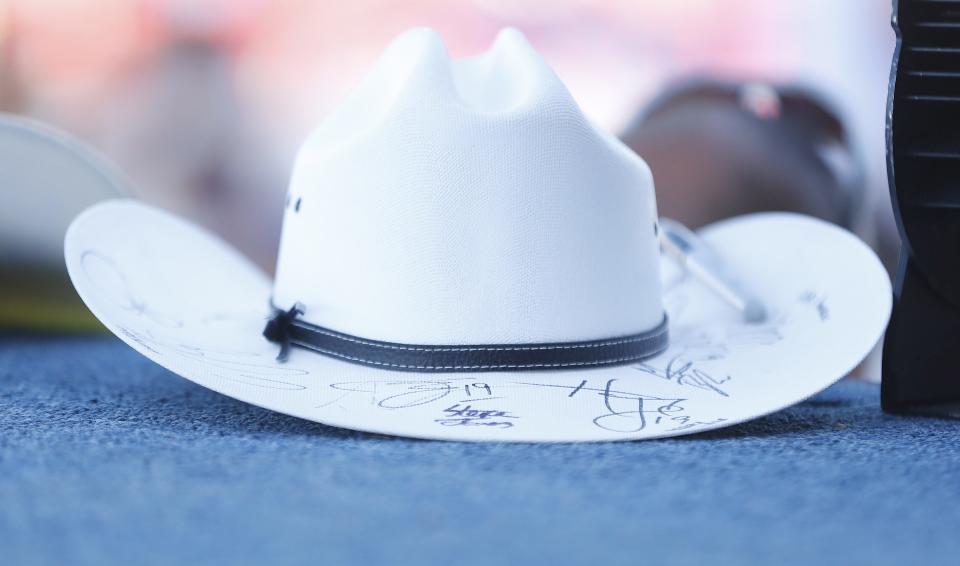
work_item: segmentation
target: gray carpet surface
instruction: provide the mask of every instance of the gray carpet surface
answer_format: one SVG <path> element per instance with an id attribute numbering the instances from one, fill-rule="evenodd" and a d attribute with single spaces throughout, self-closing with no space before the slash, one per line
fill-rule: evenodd
<path id="1" fill-rule="evenodd" d="M 960 564 L 960 422 L 881 414 L 877 386 L 848 380 L 788 410 L 740 426 L 687 438 L 623 443 L 547 445 L 469 444 L 406 440 L 345 431 L 266 411 L 205 390 L 158 367 L 116 340 L 0 336 L 0 564 L 290 564 L 712 564 L 716 563 L 837 564 Z"/>

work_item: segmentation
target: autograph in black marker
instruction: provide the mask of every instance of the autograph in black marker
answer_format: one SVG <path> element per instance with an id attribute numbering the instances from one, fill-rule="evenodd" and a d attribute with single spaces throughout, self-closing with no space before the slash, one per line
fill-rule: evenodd
<path id="1" fill-rule="evenodd" d="M 459 402 L 443 410 L 446 416 L 435 420 L 435 422 L 443 426 L 479 426 L 505 429 L 514 427 L 514 422 L 505 419 L 518 419 L 519 417 L 511 414 L 507 411 L 495 409 L 477 409 L 469 404 L 462 406 Z"/>
<path id="2" fill-rule="evenodd" d="M 334 400 L 319 407 L 325 406 L 341 399 L 352 393 L 367 393 L 371 395 L 371 402 L 385 409 L 404 409 L 429 404 L 444 398 L 453 392 L 461 390 L 456 381 L 467 381 L 471 378 L 464 378 L 460 380 L 453 379 L 444 381 L 426 380 L 381 380 L 342 382 L 330 384 L 329 388 L 346 393 Z"/>
<path id="3" fill-rule="evenodd" d="M 721 419 L 709 422 L 698 421 L 688 415 L 682 414 L 685 410 L 683 403 L 687 400 L 683 398 L 666 398 L 641 394 L 613 388 L 616 379 L 607 379 L 603 387 L 592 387 L 587 380 L 583 380 L 577 385 L 550 384 L 525 382 L 520 384 L 529 386 L 570 390 L 567 398 L 573 398 L 581 393 L 598 395 L 601 399 L 604 411 L 591 420 L 594 425 L 607 431 L 621 433 L 634 433 L 642 431 L 653 421 L 653 425 L 670 424 L 678 425 L 666 431 L 676 431 L 711 424 L 725 420 Z"/>
<path id="4" fill-rule="evenodd" d="M 95 250 L 85 250 L 81 256 L 80 261 L 84 272 L 90 280 L 95 289 L 111 299 L 122 309 L 145 319 L 159 326 L 174 328 L 183 328 L 184 322 L 175 317 L 152 308 L 136 291 L 129 281 L 127 277 L 113 259 Z"/>
<path id="5" fill-rule="evenodd" d="M 223 380 L 232 381 L 261 388 L 298 391 L 307 389 L 306 385 L 290 380 L 299 380 L 310 374 L 307 370 L 291 367 L 277 367 L 266 360 L 261 360 L 252 355 L 241 356 L 231 352 L 221 352 L 175 340 L 165 340 L 155 336 L 148 330 L 139 331 L 125 326 L 118 326 L 118 333 L 161 358 L 177 358 L 204 367 L 207 374 Z"/>
<path id="6" fill-rule="evenodd" d="M 647 374 L 656 376 L 666 380 L 675 382 L 679 385 L 686 385 L 701 389 L 712 391 L 723 397 L 729 397 L 729 395 L 721 386 L 731 380 L 731 376 L 717 377 L 696 367 L 694 362 L 686 359 L 680 354 L 669 359 L 668 363 L 661 369 L 642 362 L 631 367 L 637 370 Z"/>

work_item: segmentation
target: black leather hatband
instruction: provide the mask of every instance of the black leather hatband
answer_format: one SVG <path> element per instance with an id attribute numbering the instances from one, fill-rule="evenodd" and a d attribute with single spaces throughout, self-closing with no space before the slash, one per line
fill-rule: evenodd
<path id="1" fill-rule="evenodd" d="M 658 326 L 643 333 L 600 340 L 551 343 L 477 345 L 420 345 L 385 342 L 353 336 L 308 323 L 298 318 L 304 311 L 299 304 L 287 311 L 277 310 L 262 332 L 267 339 L 282 346 L 278 359 L 285 360 L 292 344 L 327 356 L 358 364 L 398 371 L 421 372 L 471 372 L 572 369 L 622 365 L 643 360 L 663 352 L 668 346 L 668 323 L 666 315 Z"/>

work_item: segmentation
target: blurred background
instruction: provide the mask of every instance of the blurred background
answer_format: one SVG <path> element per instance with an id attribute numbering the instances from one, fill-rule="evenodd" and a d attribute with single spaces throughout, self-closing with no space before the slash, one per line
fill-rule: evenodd
<path id="1" fill-rule="evenodd" d="M 696 226 L 727 216 L 755 210 L 777 209 L 805 211 L 856 230 L 892 267 L 897 245 L 887 193 L 883 123 L 893 42 L 889 0 L 607 0 L 467 0 L 351 0 L 346 2 L 283 0 L 0 0 L 0 112 L 30 117 L 69 132 L 102 154 L 121 180 L 122 190 L 204 224 L 229 239 L 268 271 L 272 270 L 289 172 L 299 143 L 358 81 L 393 37 L 409 27 L 423 25 L 438 29 L 455 58 L 485 51 L 501 27 L 517 26 L 555 69 L 589 117 L 616 134 L 648 160 L 654 173 L 661 212 Z M 33 225 L 44 225 L 45 219 L 20 210 L 8 199 L 0 218 L 27 218 Z M 42 189 L 47 202 L 68 202 L 63 184 Z M 16 243 L 18 263 L 31 256 L 30 244 Z M 0 191 L 13 191 L 0 169 Z"/>

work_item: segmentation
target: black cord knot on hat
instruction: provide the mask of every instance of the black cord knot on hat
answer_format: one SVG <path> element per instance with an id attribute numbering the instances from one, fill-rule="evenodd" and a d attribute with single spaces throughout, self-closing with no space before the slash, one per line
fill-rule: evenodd
<path id="1" fill-rule="evenodd" d="M 280 350 L 277 356 L 277 360 L 282 362 L 287 360 L 289 353 L 291 342 L 291 334 L 290 330 L 294 320 L 305 312 L 305 306 L 298 302 L 293 305 L 288 311 L 277 311 L 275 315 L 269 320 L 263 331 L 263 335 L 268 341 L 280 344 Z"/>

